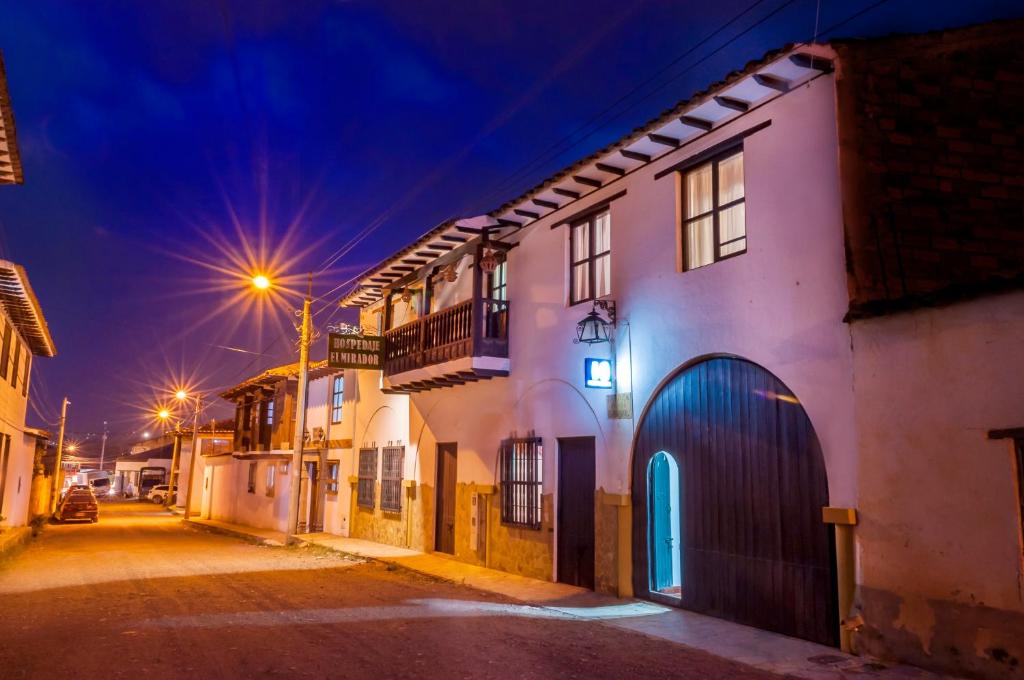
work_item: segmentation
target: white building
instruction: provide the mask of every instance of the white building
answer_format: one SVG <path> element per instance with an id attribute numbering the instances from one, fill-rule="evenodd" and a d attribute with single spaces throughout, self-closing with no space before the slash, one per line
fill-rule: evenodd
<path id="1" fill-rule="evenodd" d="M 346 369 L 342 402 L 319 460 L 333 466 L 321 507 L 325 531 L 441 553 L 472 564 L 644 598 L 819 642 L 957 672 L 1011 676 L 1024 653 L 1024 517 L 1024 382 L 1024 239 L 1020 239 L 1024 196 L 1018 114 L 1023 105 L 1018 54 L 1024 23 L 1009 22 L 935 35 L 790 47 L 767 55 L 486 215 L 444 222 L 365 273 L 342 303 L 359 308 L 364 332 L 383 335 L 382 370 Z M 264 494 L 263 470 L 290 459 L 272 438 L 255 453 L 251 440 L 228 457 L 227 488 Z M 214 497 L 209 516 L 266 517 L 263 525 L 283 528 L 269 500 Z M 321 384 L 311 388 L 311 404 L 338 403 Z M 609 342 L 575 344 L 597 332 Z M 259 400 L 250 394 L 240 405 L 253 410 Z"/>
<path id="2" fill-rule="evenodd" d="M 25 426 L 32 366 L 35 357 L 52 357 L 57 353 L 38 302 L 33 292 L 24 268 L 11 262 L 0 260 L 0 392 L 0 519 L 0 526 L 23 526 L 30 521 L 30 504 L 39 432 Z"/>

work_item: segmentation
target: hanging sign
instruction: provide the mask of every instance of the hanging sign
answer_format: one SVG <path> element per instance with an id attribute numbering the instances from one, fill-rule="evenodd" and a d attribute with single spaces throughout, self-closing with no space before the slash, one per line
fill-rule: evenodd
<path id="1" fill-rule="evenodd" d="M 384 338 L 380 336 L 330 333 L 328 343 L 328 366 L 332 368 L 381 370 L 382 364 Z"/>
<path id="2" fill-rule="evenodd" d="M 592 388 L 611 389 L 613 386 L 612 377 L 613 379 L 612 362 L 610 359 L 596 358 L 585 358 L 585 387 Z"/>

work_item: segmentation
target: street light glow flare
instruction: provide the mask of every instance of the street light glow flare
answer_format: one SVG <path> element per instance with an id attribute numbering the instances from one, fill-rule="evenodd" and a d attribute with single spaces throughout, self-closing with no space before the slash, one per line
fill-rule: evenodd
<path id="1" fill-rule="evenodd" d="M 157 414 L 160 419 L 165 420 L 169 418 L 170 414 L 169 410 L 165 409 L 161 409 Z"/>
<path id="2" fill-rule="evenodd" d="M 271 284 L 270 279 L 266 275 L 258 274 L 252 277 L 252 284 L 256 289 L 261 290 L 265 290 L 269 288 Z"/>
<path id="3" fill-rule="evenodd" d="M 182 389 L 180 389 L 174 394 L 177 399 L 182 401 L 186 399 L 188 395 L 186 391 Z"/>

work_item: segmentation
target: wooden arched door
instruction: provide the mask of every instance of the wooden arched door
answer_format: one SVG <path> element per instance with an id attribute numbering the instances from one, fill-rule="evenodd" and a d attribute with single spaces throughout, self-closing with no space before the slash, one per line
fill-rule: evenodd
<path id="1" fill-rule="evenodd" d="M 639 422 L 632 464 L 634 587 L 636 594 L 733 621 L 834 646 L 838 644 L 834 543 L 831 527 L 822 522 L 822 507 L 829 503 L 823 453 L 808 417 L 795 395 L 774 375 L 752 362 L 732 357 L 714 357 L 683 368 L 657 392 Z M 651 535 L 652 502 L 649 465 L 660 452 L 668 452 L 677 463 L 681 543 L 682 585 L 680 597 L 668 599 L 653 591 L 652 583 L 665 575 L 653 573 Z"/>

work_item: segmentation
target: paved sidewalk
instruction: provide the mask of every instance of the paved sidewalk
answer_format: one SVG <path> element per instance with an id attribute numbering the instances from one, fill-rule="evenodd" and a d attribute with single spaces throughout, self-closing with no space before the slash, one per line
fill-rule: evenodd
<path id="1" fill-rule="evenodd" d="M 188 520 L 189 523 L 215 531 L 232 535 L 249 540 L 254 540 L 265 545 L 282 546 L 286 545 L 286 535 L 282 532 L 214 520 L 202 519 L 193 517 Z"/>
<path id="2" fill-rule="evenodd" d="M 324 533 L 300 535 L 301 542 L 364 558 L 377 560 L 568 615 L 630 630 L 698 649 L 760 669 L 807 680 L 834 680 L 855 677 L 887 679 L 894 678 L 937 678 L 941 677 L 913 667 L 882 664 L 870 658 L 845 654 L 836 649 L 676 608 L 634 599 L 623 599 L 568 585 L 530 578 L 468 564 L 446 557 L 359 539 Z M 284 533 L 216 521 L 192 519 L 194 523 L 272 545 L 284 545 Z"/>

